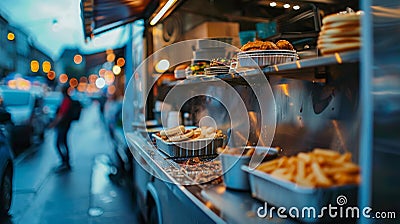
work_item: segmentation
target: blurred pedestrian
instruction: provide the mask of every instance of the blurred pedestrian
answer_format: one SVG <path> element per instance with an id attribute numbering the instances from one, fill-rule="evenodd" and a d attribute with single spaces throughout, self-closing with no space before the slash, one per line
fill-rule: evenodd
<path id="1" fill-rule="evenodd" d="M 100 109 L 100 115 L 101 119 L 104 123 L 106 126 L 106 122 L 104 114 L 105 106 L 105 105 L 107 101 L 108 100 L 106 95 L 103 93 L 102 93 L 99 98 L 98 100 Z"/>
<path id="2" fill-rule="evenodd" d="M 106 127 L 108 130 L 112 139 L 114 140 L 114 131 L 115 131 L 118 119 L 118 114 L 121 109 L 122 105 L 117 96 L 115 95 L 109 95 L 107 100 L 104 106 L 104 117 L 106 125 Z"/>
<path id="3" fill-rule="evenodd" d="M 62 88 L 63 100 L 58 110 L 57 115 L 55 119 L 49 126 L 50 128 L 55 127 L 57 132 L 57 137 L 56 146 L 61 160 L 61 164 L 56 168 L 56 172 L 67 171 L 71 169 L 70 163 L 69 150 L 67 139 L 69 130 L 72 122 L 72 120 L 69 115 L 69 111 L 72 104 L 72 100 L 68 93 L 68 86 L 65 86 Z"/>

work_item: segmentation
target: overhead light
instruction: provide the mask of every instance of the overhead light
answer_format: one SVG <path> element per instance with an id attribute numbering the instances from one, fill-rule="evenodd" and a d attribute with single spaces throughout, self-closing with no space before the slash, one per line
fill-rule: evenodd
<path id="1" fill-rule="evenodd" d="M 170 8 L 174 5 L 177 0 L 168 0 L 168 1 L 161 9 L 156 15 L 150 22 L 150 25 L 154 26 L 154 25 L 158 23 L 158 22 Z"/>
<path id="2" fill-rule="evenodd" d="M 294 10 L 299 10 L 300 8 L 300 6 L 298 5 L 296 5 L 294 6 L 293 7 Z"/>
<path id="3" fill-rule="evenodd" d="M 275 2 L 270 2 L 269 6 L 270 5 L 272 7 L 276 7 L 277 3 Z"/>
<path id="4" fill-rule="evenodd" d="M 12 41 L 16 38 L 15 37 L 14 33 L 10 32 L 7 34 L 7 39 L 11 41 Z"/>
<path id="5" fill-rule="evenodd" d="M 284 4 L 283 7 L 287 9 L 288 8 L 290 8 L 290 4 Z"/>

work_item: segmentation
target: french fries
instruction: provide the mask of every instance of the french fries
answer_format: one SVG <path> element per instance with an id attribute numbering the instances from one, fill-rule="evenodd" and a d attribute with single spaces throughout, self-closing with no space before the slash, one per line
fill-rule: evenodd
<path id="1" fill-rule="evenodd" d="M 300 186 L 309 187 L 327 187 L 351 184 L 360 184 L 360 170 L 359 166 L 351 162 L 351 153 L 347 153 L 341 154 L 332 150 L 316 148 L 312 152 L 306 153 L 300 152 L 296 156 L 288 157 L 284 156 L 280 158 L 260 164 L 256 169 L 269 174 L 274 177 L 296 183 Z"/>

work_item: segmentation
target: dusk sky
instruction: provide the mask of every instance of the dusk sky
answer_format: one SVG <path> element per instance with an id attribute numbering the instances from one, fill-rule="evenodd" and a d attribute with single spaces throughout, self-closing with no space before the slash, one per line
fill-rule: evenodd
<path id="1" fill-rule="evenodd" d="M 37 45 L 56 60 L 61 53 L 64 47 L 72 47 L 76 46 L 86 53 L 92 53 L 115 47 L 120 47 L 125 44 L 128 37 L 127 30 L 123 27 L 113 30 L 102 35 L 99 35 L 85 43 L 83 33 L 80 5 L 80 0 L 15 0 L 0 0 L 0 13 L 8 20 L 10 24 L 16 27 L 22 27 Z"/>

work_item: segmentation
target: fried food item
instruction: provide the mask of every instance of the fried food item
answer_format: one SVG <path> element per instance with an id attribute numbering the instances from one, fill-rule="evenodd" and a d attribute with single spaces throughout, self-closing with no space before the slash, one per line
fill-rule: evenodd
<path id="1" fill-rule="evenodd" d="M 242 46 L 240 50 L 242 51 L 259 50 L 275 50 L 279 49 L 273 42 L 267 41 L 261 41 L 257 40 L 255 41 L 246 43 L 246 44 Z"/>
<path id="2" fill-rule="evenodd" d="M 160 136 L 172 136 L 184 133 L 185 131 L 185 127 L 181 125 L 176 127 L 175 127 L 163 130 L 162 130 L 159 132 Z"/>
<path id="3" fill-rule="evenodd" d="M 263 41 L 261 41 L 255 40 L 257 41 L 249 42 L 247 43 L 242 46 L 240 50 L 242 51 L 257 50 L 261 49 L 261 47 L 263 43 Z"/>
<path id="4" fill-rule="evenodd" d="M 285 50 L 294 50 L 294 48 L 290 42 L 286 40 L 280 40 L 276 42 L 276 46 L 280 49 Z"/>
<path id="5" fill-rule="evenodd" d="M 279 49 L 274 43 L 269 41 L 265 41 L 263 45 L 261 46 L 261 50 L 275 50 Z"/>
<path id="6" fill-rule="evenodd" d="M 206 138 L 216 138 L 225 137 L 225 136 L 222 132 L 222 130 L 216 129 L 212 127 L 203 127 L 194 129 L 186 130 L 184 126 L 180 125 L 180 126 L 175 127 L 160 131 L 160 132 L 156 133 L 156 135 L 164 140 L 164 141 L 177 142 L 189 140 L 199 139 Z"/>
<path id="7" fill-rule="evenodd" d="M 361 179 L 360 174 L 360 167 L 357 165 L 351 162 L 351 153 L 347 153 L 341 154 L 332 150 L 316 148 L 312 152 L 306 153 L 299 153 L 295 156 L 289 157 L 283 157 L 260 164 L 256 169 L 260 171 L 268 173 L 272 176 L 281 179 L 293 182 L 304 187 L 328 187 L 352 184 L 359 184 Z"/>

